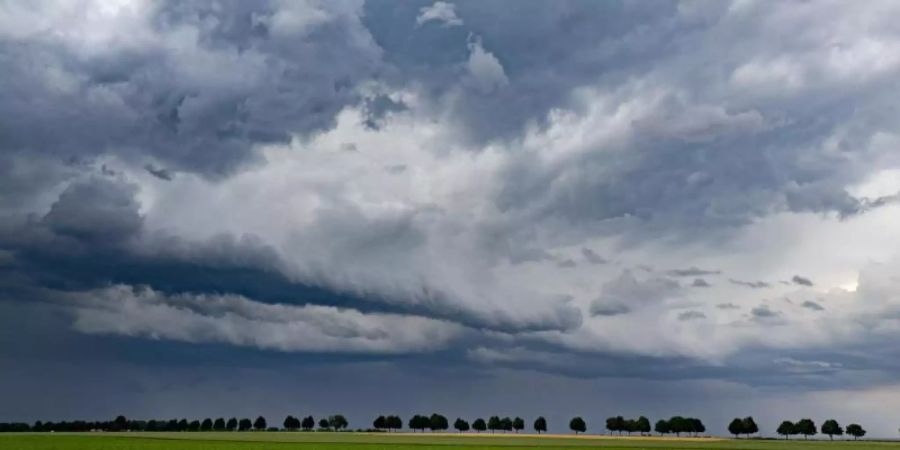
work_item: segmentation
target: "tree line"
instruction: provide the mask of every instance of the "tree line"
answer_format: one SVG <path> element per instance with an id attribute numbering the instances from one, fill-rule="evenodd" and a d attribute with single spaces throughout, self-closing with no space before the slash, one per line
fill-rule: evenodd
<path id="1" fill-rule="evenodd" d="M 196 431 L 291 431 L 304 430 L 341 431 L 349 428 L 349 422 L 345 416 L 338 414 L 316 420 L 312 415 L 300 418 L 289 415 L 283 421 L 282 428 L 270 426 L 262 415 L 253 420 L 246 418 L 206 418 L 202 420 L 175 419 L 161 420 L 130 420 L 121 415 L 110 421 L 36 422 L 32 425 L 20 422 L 0 423 L 0 432 L 71 432 L 104 431 L 185 432 Z M 789 440 L 791 436 L 803 435 L 805 439 L 820 433 L 832 438 L 846 434 L 856 439 L 866 436 L 866 430 L 858 424 L 852 423 L 843 428 L 834 418 L 822 422 L 821 432 L 810 418 L 804 418 L 794 422 L 785 419 L 776 429 L 776 433 Z M 509 417 L 491 416 L 486 420 L 478 417 L 470 423 L 462 418 L 456 418 L 452 425 L 457 432 L 519 432 L 525 429 L 525 421 L 520 417 Z M 683 433 L 695 436 L 706 432 L 706 427 L 699 418 L 674 416 L 656 421 L 651 431 L 661 435 L 672 434 L 679 436 Z M 620 415 L 606 418 L 605 429 L 611 433 L 638 433 L 646 435 L 651 433 L 650 420 L 644 416 L 629 420 Z M 406 423 L 408 429 L 421 432 L 428 430 L 435 432 L 445 431 L 450 428 L 449 420 L 441 414 L 435 413 L 429 415 L 415 414 Z M 728 424 L 728 431 L 736 437 L 756 435 L 760 430 L 752 416 L 735 418 Z M 380 415 L 373 422 L 369 431 L 393 432 L 403 428 L 404 422 L 398 415 Z M 588 428 L 584 418 L 574 416 L 569 423 L 569 429 L 576 434 L 586 432 Z M 547 431 L 547 420 L 542 416 L 533 420 L 532 429 L 539 434 Z"/>
<path id="2" fill-rule="evenodd" d="M 804 418 L 795 423 L 788 420 L 783 421 L 776 430 L 778 434 L 783 436 L 787 439 L 794 435 L 803 435 L 805 439 L 817 433 L 816 425 L 810 418 Z M 854 423 L 848 424 L 845 430 L 835 419 L 830 419 L 823 422 L 821 429 L 821 433 L 829 436 L 829 439 L 833 440 L 834 436 L 842 436 L 846 431 L 846 434 L 852 436 L 855 440 L 866 435 L 866 430 L 858 424 Z"/>

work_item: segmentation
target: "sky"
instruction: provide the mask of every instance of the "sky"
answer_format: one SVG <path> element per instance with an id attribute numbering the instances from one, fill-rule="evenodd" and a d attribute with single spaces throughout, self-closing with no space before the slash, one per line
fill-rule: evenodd
<path id="1" fill-rule="evenodd" d="M 581 414 L 595 433 L 608 415 L 699 416 L 713 434 L 724 434 L 732 417 L 753 415 L 766 436 L 784 419 L 862 423 L 871 436 L 895 437 L 900 423 L 900 276 L 900 118 L 896 94 L 900 88 L 900 3 L 893 1 L 403 1 L 254 1 L 44 0 L 0 2 L 0 401 L 0 420 L 265 416 L 346 414 L 353 428 L 368 426 L 376 414 L 442 413 L 452 418 L 545 415 L 552 431 L 564 432 L 569 418 Z"/>

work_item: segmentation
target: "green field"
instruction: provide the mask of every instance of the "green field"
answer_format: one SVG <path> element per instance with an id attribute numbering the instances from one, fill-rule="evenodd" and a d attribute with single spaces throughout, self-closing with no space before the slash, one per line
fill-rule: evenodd
<path id="1" fill-rule="evenodd" d="M 59 433 L 49 434 L 45 433 L 7 434 L 0 435 L 0 449 L 5 450 L 263 450 L 339 450 L 343 449 L 370 450 L 448 450 L 452 447 L 468 450 L 499 450 L 528 447 L 584 450 L 587 446 L 607 449 L 746 449 L 773 450 L 782 449 L 829 450 L 900 449 L 900 442 L 843 441 L 761 440 L 646 438 L 614 438 L 595 436 L 570 437 L 566 436 L 504 435 L 456 435 L 356 433 L 249 432 L 245 433 L 187 432 L 183 433 Z"/>

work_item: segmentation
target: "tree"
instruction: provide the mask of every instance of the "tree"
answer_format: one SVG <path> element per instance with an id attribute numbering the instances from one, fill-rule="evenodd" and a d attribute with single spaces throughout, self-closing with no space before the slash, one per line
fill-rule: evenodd
<path id="1" fill-rule="evenodd" d="M 795 426 L 796 428 L 796 433 L 804 435 L 805 440 L 810 436 L 815 435 L 817 431 L 815 423 L 809 418 L 804 418 L 797 422 Z"/>
<path id="2" fill-rule="evenodd" d="M 267 426 L 267 422 L 263 416 L 259 416 L 254 422 L 253 427 L 258 431 L 265 430 Z"/>
<path id="3" fill-rule="evenodd" d="M 330 426 L 329 422 L 327 418 L 321 418 L 319 422 L 319 427 L 326 430 L 330 428 Z"/>
<path id="4" fill-rule="evenodd" d="M 487 424 L 487 428 L 493 433 L 497 430 L 498 430 L 502 429 L 501 420 L 498 416 L 491 416 L 488 420 Z"/>
<path id="5" fill-rule="evenodd" d="M 433 413 L 429 419 L 429 428 L 433 431 L 442 431 L 448 429 L 449 425 L 448 420 L 445 416 L 435 413 Z"/>
<path id="6" fill-rule="evenodd" d="M 468 422 L 460 418 L 457 418 L 454 423 L 454 428 L 459 432 L 463 432 L 468 431 L 470 427 Z"/>
<path id="7" fill-rule="evenodd" d="M 636 431 L 640 432 L 642 435 L 651 433 L 651 427 L 650 422 L 648 418 L 644 416 L 640 416 L 636 422 Z"/>
<path id="8" fill-rule="evenodd" d="M 303 419 L 301 423 L 301 427 L 305 430 L 308 431 L 315 427 L 315 421 L 313 417 L 311 416 L 307 416 L 307 417 Z"/>
<path id="9" fill-rule="evenodd" d="M 662 435 L 670 433 L 671 431 L 668 421 L 663 419 L 659 419 L 656 423 L 654 427 L 654 431 Z"/>
<path id="10" fill-rule="evenodd" d="M 676 434 L 676 436 L 680 436 L 680 433 L 685 432 L 690 432 L 690 426 L 688 420 L 681 416 L 674 416 L 669 419 L 669 423 L 670 431 Z"/>
<path id="11" fill-rule="evenodd" d="M 347 419 L 341 414 L 337 414 L 335 415 L 329 416 L 328 421 L 328 425 L 336 431 L 340 431 L 340 430 L 348 427 L 349 423 Z"/>
<path id="12" fill-rule="evenodd" d="M 195 432 L 200 430 L 201 422 L 198 420 L 194 420 L 189 423 L 188 428 L 189 431 Z"/>
<path id="13" fill-rule="evenodd" d="M 508 417 L 504 417 L 500 422 L 500 429 L 504 431 L 504 432 L 511 431 L 512 431 L 513 427 L 512 420 Z"/>
<path id="14" fill-rule="evenodd" d="M 728 426 L 728 432 L 736 436 L 737 438 L 740 434 L 744 434 L 743 421 L 739 418 L 734 418 Z"/>
<path id="15" fill-rule="evenodd" d="M 297 430 L 300 426 L 300 421 L 291 415 L 288 415 L 284 420 L 283 427 L 288 430 Z"/>
<path id="16" fill-rule="evenodd" d="M 759 430 L 759 429 L 752 416 L 749 416 L 742 419 L 742 428 L 744 433 L 748 435 L 756 434 Z"/>
<path id="17" fill-rule="evenodd" d="M 183 432 L 188 430 L 189 428 L 189 424 L 187 420 L 183 418 L 177 422 L 177 431 Z"/>
<path id="18" fill-rule="evenodd" d="M 846 426 L 846 433 L 849 435 L 854 437 L 854 441 L 861 437 L 865 436 L 866 432 L 859 424 L 853 423 Z"/>
<path id="19" fill-rule="evenodd" d="M 586 432 L 586 424 L 584 420 L 580 417 L 575 417 L 570 420 L 569 426 L 570 430 L 574 431 L 576 435 L 580 432 Z"/>
<path id="20" fill-rule="evenodd" d="M 606 419 L 606 428 L 611 434 L 615 432 L 621 432 L 623 423 L 620 423 L 625 421 L 620 415 L 616 417 L 610 417 Z"/>
<path id="21" fill-rule="evenodd" d="M 386 418 L 386 425 L 389 430 L 398 430 L 402 428 L 402 420 L 399 416 L 391 415 Z"/>
<path id="22" fill-rule="evenodd" d="M 113 431 L 120 431 L 127 430 L 128 426 L 128 421 L 126 417 L 122 415 L 118 415 L 114 420 L 110 429 Z"/>
<path id="23" fill-rule="evenodd" d="M 525 428 L 525 424 L 523 419 L 519 417 L 515 417 L 512 422 L 512 427 L 515 431 L 517 433 Z"/>
<path id="24" fill-rule="evenodd" d="M 694 434 L 696 436 L 706 431 L 705 425 L 703 423 L 699 418 L 695 418 L 691 417 L 686 419 L 687 425 L 687 431 Z"/>
<path id="25" fill-rule="evenodd" d="M 373 427 L 378 430 L 386 429 L 387 427 L 387 420 L 385 416 L 381 415 L 380 414 L 373 422 Z"/>
<path id="26" fill-rule="evenodd" d="M 478 418 L 473 422 L 472 427 L 473 429 L 480 433 L 487 430 L 487 427 L 485 422 L 483 418 Z"/>
<path id="27" fill-rule="evenodd" d="M 211 431 L 213 427 L 213 422 L 211 418 L 205 418 L 200 425 L 200 430 L 203 431 Z"/>
<path id="28" fill-rule="evenodd" d="M 780 424 L 776 430 L 776 433 L 780 435 L 785 436 L 785 439 L 789 439 L 789 436 L 794 434 L 797 432 L 795 431 L 796 427 L 792 421 L 785 420 Z"/>
<path id="29" fill-rule="evenodd" d="M 226 430 L 229 431 L 234 431 L 238 426 L 238 421 L 235 417 L 231 417 L 227 422 L 225 426 Z"/>
<path id="30" fill-rule="evenodd" d="M 843 428 L 839 425 L 837 421 L 833 419 L 830 419 L 825 421 L 822 425 L 821 430 L 822 433 L 828 435 L 830 440 L 833 440 L 833 435 L 841 436 L 844 432 Z"/>
<path id="31" fill-rule="evenodd" d="M 430 427 L 430 419 L 422 415 L 417 414 L 410 418 L 408 424 L 409 428 L 413 430 L 417 430 L 424 431 L 424 429 Z"/>
<path id="32" fill-rule="evenodd" d="M 218 431 L 224 431 L 226 428 L 226 423 L 224 419 L 225 418 L 217 418 L 214 423 L 213 426 L 213 430 Z"/>
<path id="33" fill-rule="evenodd" d="M 543 416 L 539 416 L 535 421 L 533 425 L 534 430 L 539 434 L 547 431 L 547 424 L 546 420 Z"/>

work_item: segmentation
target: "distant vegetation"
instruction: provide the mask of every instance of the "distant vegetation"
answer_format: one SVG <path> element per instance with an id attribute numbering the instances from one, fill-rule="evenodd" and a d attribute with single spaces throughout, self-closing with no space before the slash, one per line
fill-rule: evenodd
<path id="1" fill-rule="evenodd" d="M 0 423 L 0 432 L 70 432 L 103 431 L 184 432 L 199 431 L 343 431 L 349 429 L 349 422 L 345 416 L 338 414 L 319 419 L 318 423 L 313 416 L 307 416 L 302 419 L 289 415 L 283 420 L 281 428 L 272 427 L 262 415 L 253 420 L 246 418 L 206 418 L 202 420 L 175 419 L 161 420 L 130 420 L 122 415 L 111 421 L 36 422 L 32 425 L 25 423 Z M 651 433 L 698 436 L 706 433 L 706 427 L 699 418 L 677 416 L 657 421 L 651 431 L 651 420 L 644 416 L 629 420 L 620 415 L 606 418 L 605 428 L 610 434 L 637 433 L 643 436 Z M 525 420 L 520 417 L 509 417 L 491 416 L 486 420 L 478 417 L 470 423 L 462 418 L 456 418 L 452 425 L 457 433 L 507 432 L 519 433 L 525 429 Z M 440 414 L 434 413 L 430 415 L 415 414 L 407 422 L 408 430 L 440 432 L 450 429 L 449 419 Z M 785 419 L 774 431 L 788 440 L 791 436 L 802 435 L 806 439 L 819 433 L 815 423 L 807 417 L 794 422 Z M 844 428 L 833 418 L 822 423 L 821 432 L 832 440 L 845 434 L 856 440 L 866 435 L 866 430 L 854 422 Z M 736 437 L 756 435 L 760 430 L 753 417 L 734 418 L 727 427 L 729 433 Z M 403 421 L 398 415 L 379 415 L 372 423 L 372 428 L 356 430 L 361 431 L 393 432 L 403 429 Z M 582 417 L 574 417 L 569 422 L 569 429 L 576 434 L 588 432 L 588 424 Z M 537 434 L 546 432 L 548 428 L 547 420 L 541 416 L 534 420 L 532 427 Z"/>

